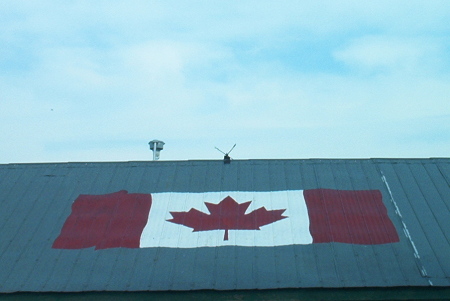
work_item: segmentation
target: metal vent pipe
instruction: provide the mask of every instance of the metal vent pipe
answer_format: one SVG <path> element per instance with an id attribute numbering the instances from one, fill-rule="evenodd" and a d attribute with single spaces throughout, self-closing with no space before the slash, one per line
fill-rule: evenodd
<path id="1" fill-rule="evenodd" d="M 153 140 L 149 142 L 149 146 L 150 148 L 153 152 L 153 159 L 154 161 L 159 160 L 160 156 L 160 151 L 163 150 L 164 142 L 159 140 Z"/>

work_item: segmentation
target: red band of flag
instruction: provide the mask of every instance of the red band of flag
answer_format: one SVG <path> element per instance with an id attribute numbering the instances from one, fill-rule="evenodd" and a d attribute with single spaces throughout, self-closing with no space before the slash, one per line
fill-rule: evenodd
<path id="1" fill-rule="evenodd" d="M 398 242 L 399 238 L 396 230 L 392 222 L 388 217 L 387 210 L 382 201 L 382 196 L 380 190 L 365 190 L 353 191 L 326 189 L 313 189 L 304 191 L 305 200 L 308 208 L 308 212 L 310 220 L 310 230 L 314 243 L 337 242 L 355 244 L 382 244 Z"/>
<path id="2" fill-rule="evenodd" d="M 97 249 L 101 249 L 122 247 L 129 248 L 139 248 L 140 237 L 143 229 L 146 225 L 152 201 L 150 194 L 128 194 L 128 191 L 123 190 L 118 192 L 104 195 L 80 195 L 74 202 L 72 206 L 72 211 L 65 223 L 58 238 L 54 241 L 53 248 L 66 249 L 76 249 L 94 247 Z"/>

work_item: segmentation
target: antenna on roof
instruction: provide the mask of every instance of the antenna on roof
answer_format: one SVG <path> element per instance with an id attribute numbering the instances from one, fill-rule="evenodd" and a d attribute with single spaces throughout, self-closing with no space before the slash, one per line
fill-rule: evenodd
<path id="1" fill-rule="evenodd" d="M 230 158 L 229 153 L 233 150 L 236 145 L 235 143 L 234 146 L 226 153 L 219 149 L 220 148 L 215 147 L 215 149 L 216 149 L 222 153 L 223 155 L 224 153 L 224 164 L 230 164 L 231 160 L 231 156 Z"/>

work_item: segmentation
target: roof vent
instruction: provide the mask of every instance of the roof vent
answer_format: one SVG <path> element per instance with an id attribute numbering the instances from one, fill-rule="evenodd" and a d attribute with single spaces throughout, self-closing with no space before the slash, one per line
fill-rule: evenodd
<path id="1" fill-rule="evenodd" d="M 153 151 L 153 159 L 154 161 L 159 160 L 160 156 L 160 151 L 163 150 L 164 142 L 159 140 L 153 140 L 149 142 L 150 149 Z"/>

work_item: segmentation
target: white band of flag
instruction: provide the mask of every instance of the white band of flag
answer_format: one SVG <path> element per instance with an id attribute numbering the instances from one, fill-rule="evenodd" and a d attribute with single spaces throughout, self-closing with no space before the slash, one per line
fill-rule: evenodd
<path id="1" fill-rule="evenodd" d="M 179 193 L 158 193 L 152 194 L 152 206 L 147 223 L 142 233 L 140 241 L 140 247 L 162 247 L 183 248 L 229 246 L 276 246 L 298 244 L 312 244 L 312 237 L 309 231 L 309 221 L 307 207 L 301 190 L 291 191 L 261 192 L 235 192 Z M 223 229 L 193 232 L 192 228 L 169 222 L 172 217 L 171 212 L 188 212 L 192 207 L 204 213 L 209 213 L 205 203 L 218 203 L 229 195 L 239 203 L 251 201 L 250 205 L 246 211 L 247 214 L 264 206 L 267 210 L 286 209 L 283 214 L 286 218 L 261 227 L 260 230 L 230 230 L 229 240 L 224 240 Z"/>

